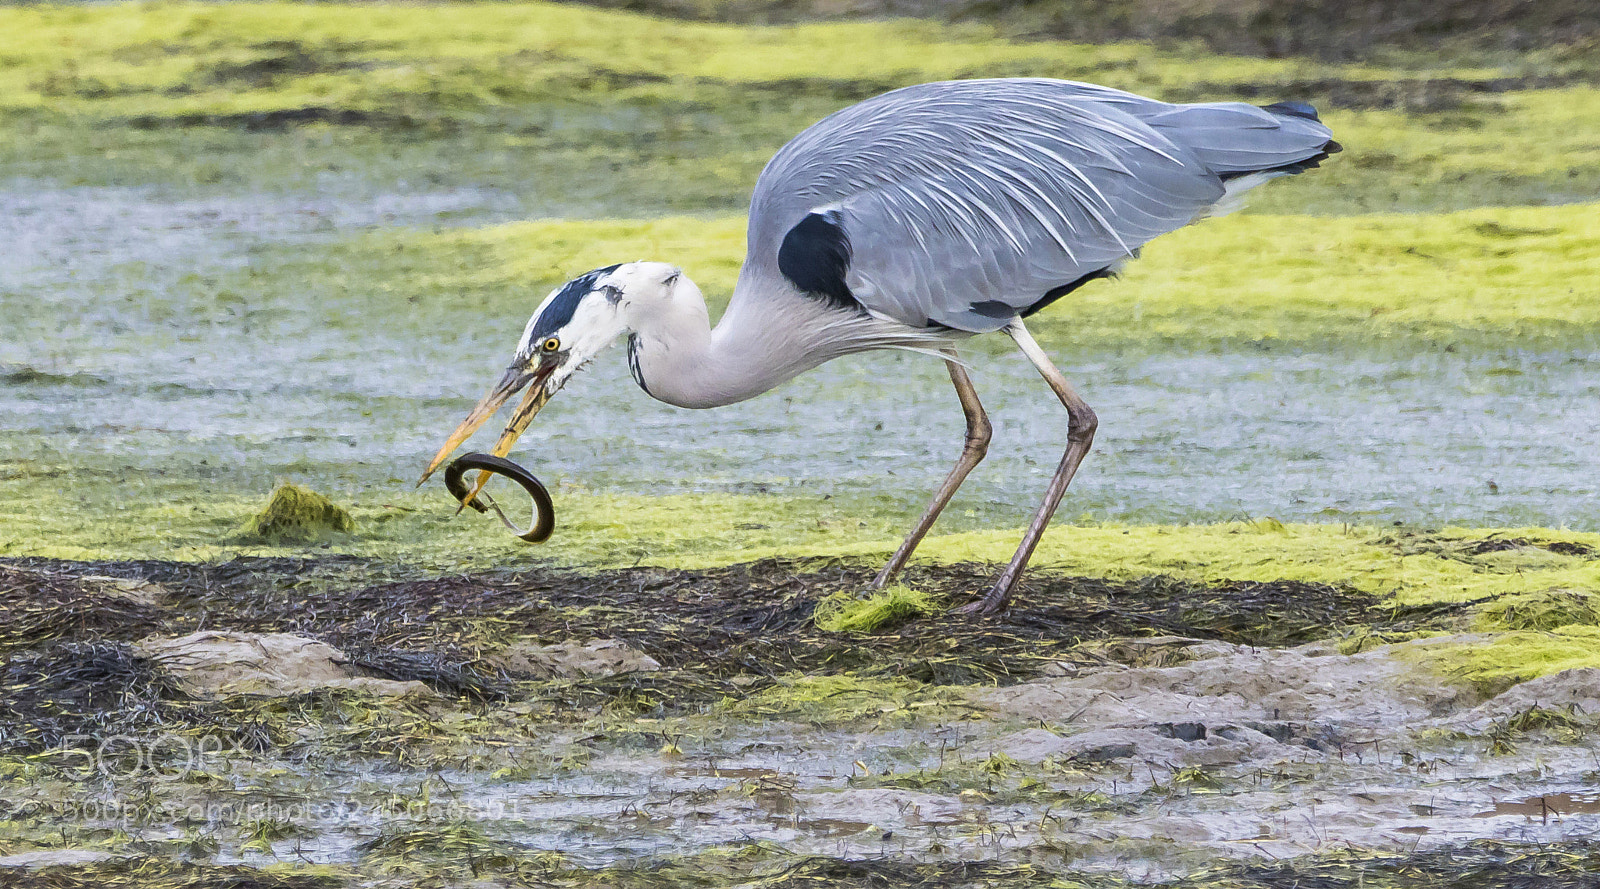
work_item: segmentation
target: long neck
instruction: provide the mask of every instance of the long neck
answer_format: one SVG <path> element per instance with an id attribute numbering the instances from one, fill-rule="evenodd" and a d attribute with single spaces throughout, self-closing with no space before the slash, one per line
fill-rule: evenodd
<path id="1" fill-rule="evenodd" d="M 642 388 L 659 400 L 682 407 L 703 408 L 726 405 L 754 397 L 834 357 L 887 343 L 869 335 L 878 322 L 852 313 L 841 312 L 802 294 L 767 294 L 751 291 L 744 280 L 714 331 L 703 299 L 697 296 L 653 307 L 648 317 L 637 320 L 629 344 L 629 365 Z"/>

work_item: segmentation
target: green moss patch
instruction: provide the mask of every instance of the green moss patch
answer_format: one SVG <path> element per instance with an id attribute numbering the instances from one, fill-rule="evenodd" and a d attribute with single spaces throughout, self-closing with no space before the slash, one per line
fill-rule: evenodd
<path id="1" fill-rule="evenodd" d="M 1582 138 L 1594 129 L 1593 51 L 1543 48 L 1536 52 L 1390 54 L 1364 64 L 1208 52 L 1192 43 L 1060 44 L 1036 39 L 1059 28 L 1031 20 L 1022 40 L 1006 40 L 1007 27 L 891 20 L 755 28 L 688 22 L 560 4 L 438 4 L 371 9 L 349 4 L 178 2 L 155 9 L 127 2 L 67 11 L 48 6 L 0 9 L 0 31 L 30 35 L 10 50 L 0 72 L 0 114 L 25 133 L 0 148 L 17 162 L 97 185 L 156 179 L 197 187 L 318 188 L 323 174 L 471 185 L 516 169 L 559 178 L 575 199 L 552 216 L 600 204 L 614 214 L 664 208 L 702 212 L 737 208 L 766 158 L 801 127 L 852 101 L 910 83 L 959 77 L 1050 76 L 1098 82 L 1173 99 L 1316 100 L 1350 151 L 1294 189 L 1266 190 L 1257 206 L 1313 206 L 1347 212 L 1578 200 L 1595 192 L 1594 147 Z M 1095 19 L 1071 13 L 1084 4 L 1055 4 L 1049 15 L 1057 24 Z M 1265 26 L 1277 35 L 1286 21 L 1313 21 L 1309 6 Z M 1129 16 L 1124 4 L 1113 4 L 1112 19 Z M 418 146 L 419 136 L 451 147 Z"/>
<path id="2" fill-rule="evenodd" d="M 246 523 L 238 535 L 242 541 L 275 544 L 310 543 L 324 540 L 335 534 L 348 534 L 354 530 L 355 522 L 349 511 L 319 493 L 291 483 L 282 483 L 274 489 L 266 506 Z"/>
<path id="3" fill-rule="evenodd" d="M 817 628 L 829 632 L 870 633 L 908 619 L 931 613 L 940 607 L 927 592 L 900 585 L 892 585 L 863 595 L 841 592 L 826 597 L 819 601 L 813 613 L 813 621 Z"/>
<path id="4" fill-rule="evenodd" d="M 1220 52 L 1242 52 L 1274 56 L 1305 54 L 1330 60 L 1394 55 L 1397 48 L 1436 48 L 1443 42 L 1455 53 L 1514 47 L 1523 52 L 1554 45 L 1579 55 L 1600 27 L 1582 0 L 1537 0 L 1512 6 L 1493 3 L 1453 2 L 1422 16 L 1403 4 L 1370 0 L 1335 5 L 1303 0 L 1204 0 L 1176 5 L 1156 0 L 1121 0 L 1113 3 L 1073 0 L 1048 4 L 998 5 L 972 0 L 908 6 L 888 0 L 867 0 L 844 8 L 824 0 L 591 0 L 596 6 L 638 10 L 669 17 L 734 22 L 786 22 L 802 19 L 897 15 L 913 9 L 920 15 L 958 21 L 982 20 L 995 23 L 1000 31 L 1029 37 L 1100 42 L 1136 39 L 1167 43 L 1200 41 Z"/>
<path id="5" fill-rule="evenodd" d="M 921 717 L 939 719 L 943 711 L 960 700 L 947 690 L 928 687 L 911 680 L 891 678 L 870 678 L 852 675 L 814 675 L 792 674 L 781 678 L 768 688 L 728 704 L 723 712 L 744 718 L 781 719 L 816 725 L 837 725 L 868 719 L 880 721 L 905 722 Z"/>
<path id="6" fill-rule="evenodd" d="M 892 504 L 779 496 L 593 494 L 562 499 L 562 527 L 549 543 L 532 549 L 479 516 L 453 517 L 439 490 L 405 491 L 352 506 L 364 533 L 330 539 L 327 558 L 304 563 L 282 558 L 298 550 L 261 544 L 219 544 L 259 507 L 243 497 L 202 499 L 201 486 L 163 487 L 132 504 L 110 487 L 87 492 L 80 504 L 39 507 L 31 485 L 0 483 L 0 520 L 20 536 L 0 542 L 0 555 L 92 560 L 180 558 L 135 576 L 195 583 L 206 574 L 255 589 L 254 565 L 270 576 L 286 571 L 354 587 L 384 576 L 529 570 L 551 564 L 600 570 L 643 564 L 669 570 L 705 571 L 776 559 L 835 559 L 880 563 L 899 541 L 906 515 Z M 1286 524 L 1286 533 L 1268 532 L 1254 522 L 1180 525 L 1067 524 L 1064 518 L 1044 535 L 1032 563 L 1040 571 L 1129 583 L 1158 574 L 1197 584 L 1289 581 L 1394 597 L 1403 606 L 1487 601 L 1500 596 L 1556 589 L 1600 590 L 1600 559 L 1576 554 L 1600 548 L 1600 534 L 1539 528 L 1479 529 L 1446 528 L 1424 535 L 1398 535 L 1394 529 L 1331 524 Z M 1017 530 L 996 529 L 931 536 L 918 551 L 919 566 L 984 565 L 985 578 L 973 567 L 969 587 L 949 590 L 951 605 L 978 591 L 1015 551 Z M 1542 546 L 1463 556 L 1473 541 L 1506 538 L 1538 540 Z M 99 566 L 99 573 L 115 572 L 118 561 L 56 562 L 34 558 L 18 564 Z M 9 519 L 12 506 L 30 511 L 28 521 Z M 84 521 L 85 510 L 106 520 Z"/>
<path id="7" fill-rule="evenodd" d="M 1484 629 L 1529 630 L 1553 630 L 1570 626 L 1600 627 L 1600 590 L 1558 589 L 1509 595 L 1484 604 L 1479 611 L 1479 626 Z"/>
<path id="8" fill-rule="evenodd" d="M 1544 342 L 1593 342 L 1600 324 L 1600 291 L 1584 272 L 1600 259 L 1600 236 L 1591 224 L 1593 205 L 1485 209 L 1435 215 L 1395 214 L 1324 218 L 1244 214 L 1206 221 L 1156 240 L 1116 281 L 1084 287 L 1068 311 L 1041 314 L 1031 321 L 1046 345 L 1075 352 L 1151 347 L 1221 348 L 1264 343 L 1306 347 L 1338 343 L 1370 351 L 1380 343 L 1409 340 L 1501 345 L 1506 335 L 1516 335 L 1523 349 Z M 352 262 L 361 266 L 379 257 L 416 266 L 393 295 L 414 298 L 418 286 L 490 294 L 495 301 L 521 307 L 528 282 L 553 287 L 574 271 L 614 262 L 618 256 L 648 256 L 680 264 L 705 292 L 714 309 L 731 293 L 745 249 L 742 215 L 707 219 L 533 221 L 444 233 L 388 232 L 349 244 Z M 1213 260 L 1218 254 L 1231 257 L 1228 273 L 1218 273 Z M 1595 125 L 1600 127 L 1600 90 L 1595 93 Z"/>
<path id="9" fill-rule="evenodd" d="M 1580 667 L 1600 667 L 1600 626 L 1568 626 L 1552 631 L 1519 630 L 1497 634 L 1485 639 L 1469 639 L 1416 647 L 1407 654 L 1444 676 L 1472 687 L 1487 697 L 1498 694 L 1513 685 L 1534 678 Z"/>

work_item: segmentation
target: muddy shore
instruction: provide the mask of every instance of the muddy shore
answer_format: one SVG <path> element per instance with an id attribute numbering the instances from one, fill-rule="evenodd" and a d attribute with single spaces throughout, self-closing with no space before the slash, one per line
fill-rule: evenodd
<path id="1" fill-rule="evenodd" d="M 977 622 L 934 611 L 857 634 L 824 633 L 810 619 L 820 597 L 870 577 L 868 565 L 766 562 L 710 571 L 531 571 L 351 584 L 375 565 L 262 558 L 211 565 L 8 560 L 0 566 L 0 600 L 8 611 L 0 762 L 11 788 L 0 850 L 7 885 L 305 885 L 595 885 L 687 886 L 1296 885 L 1399 885 L 1404 873 L 1514 885 L 1543 874 L 1563 885 L 1593 885 L 1596 854 L 1584 843 L 1600 825 L 1593 713 L 1600 712 L 1600 669 L 1573 669 L 1492 689 L 1426 668 L 1427 649 L 1473 643 L 1472 605 L 1399 606 L 1372 595 L 1302 583 L 1207 585 L 1154 577 L 1135 583 L 1039 575 L 1006 617 Z M 981 583 L 983 568 L 923 568 L 912 579 L 948 600 Z"/>

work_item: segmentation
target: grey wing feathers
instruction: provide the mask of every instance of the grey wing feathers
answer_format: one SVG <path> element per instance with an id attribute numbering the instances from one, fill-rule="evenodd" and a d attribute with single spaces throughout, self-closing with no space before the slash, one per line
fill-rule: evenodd
<path id="1" fill-rule="evenodd" d="M 1046 294 L 1120 263 L 1147 241 L 1201 217 L 1224 197 L 1229 174 L 1268 170 L 1304 162 L 1328 144 L 1328 131 L 1313 119 L 1237 103 L 1176 106 L 1098 86 L 1050 80 L 953 81 L 905 88 L 845 109 L 804 132 L 778 153 L 763 173 L 752 202 L 746 274 L 771 275 L 825 268 L 843 271 L 837 286 L 868 312 L 916 327 L 937 325 L 974 332 L 994 330 L 1046 300 Z M 787 238 L 803 221 L 817 238 Z M 784 275 L 790 284 L 821 273 Z M 803 251 L 818 250 L 817 264 Z M 842 256 L 846 264 L 819 261 Z"/>

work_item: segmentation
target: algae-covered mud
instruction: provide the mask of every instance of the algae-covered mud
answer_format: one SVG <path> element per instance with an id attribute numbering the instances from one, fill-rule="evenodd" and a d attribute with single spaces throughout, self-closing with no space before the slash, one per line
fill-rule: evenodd
<path id="1" fill-rule="evenodd" d="M 1600 478 L 1599 69 L 1591 28 L 1544 0 L 1524 25 L 1474 13 L 1437 49 L 1409 19 L 1355 31 L 1270 28 L 1274 2 L 1230 6 L 1186 31 L 1165 12 L 1131 35 L 1119 20 L 943 5 L 924 19 L 739 26 L 838 10 L 719 2 L 645 5 L 670 17 L 537 3 L 374 5 L 185 2 L 0 8 L 0 111 L 0 886 L 101 886 L 1593 886 L 1599 884 Z M 996 440 L 904 580 L 875 598 L 857 595 L 960 449 L 960 415 L 941 368 L 921 355 L 868 355 L 832 363 L 754 401 L 709 413 L 667 409 L 636 389 L 620 353 L 604 356 L 550 404 L 514 456 L 551 484 L 560 522 L 550 543 L 532 548 L 414 479 L 447 432 L 500 372 L 529 313 L 550 287 L 591 267 L 643 257 L 680 263 L 718 309 L 738 273 L 748 190 L 770 153 L 812 120 L 877 91 L 935 78 L 1017 75 L 1086 79 L 1168 98 L 1314 101 L 1347 150 L 1314 173 L 1262 188 L 1246 210 L 1157 240 L 1120 280 L 1093 284 L 1035 319 L 1035 331 L 1102 417 L 1096 444 L 1009 615 L 989 621 L 953 617 L 1006 559 L 1060 452 L 1065 421 L 1029 367 L 998 343 L 975 342 L 968 355 Z M 1158 37 L 1156 42 L 1063 43 L 1059 37 Z"/>
<path id="2" fill-rule="evenodd" d="M 1524 658 L 1514 675 L 1486 673 L 1472 659 L 1554 605 L 1403 604 L 1391 597 L 1317 583 L 1038 576 L 1003 620 L 973 621 L 946 608 L 989 569 L 961 563 L 912 573 L 922 604 L 849 632 L 821 630 L 812 618 L 826 590 L 860 588 L 872 567 L 840 562 L 759 562 L 724 569 L 501 572 L 368 582 L 397 568 L 354 561 L 256 559 L 223 563 L 10 561 L 0 567 L 6 625 L 1 767 L 9 788 L 3 866 L 36 869 L 38 885 L 225 885 L 245 872 L 269 885 L 524 883 L 583 886 L 1168 885 L 1388 885 L 1426 868 L 1447 879 L 1562 877 L 1555 885 L 1592 885 L 1600 804 L 1592 792 L 1600 670 Z M 1596 643 L 1595 606 L 1569 601 L 1553 632 Z M 1497 549 L 1499 538 L 1452 541 L 1465 551 Z"/>

